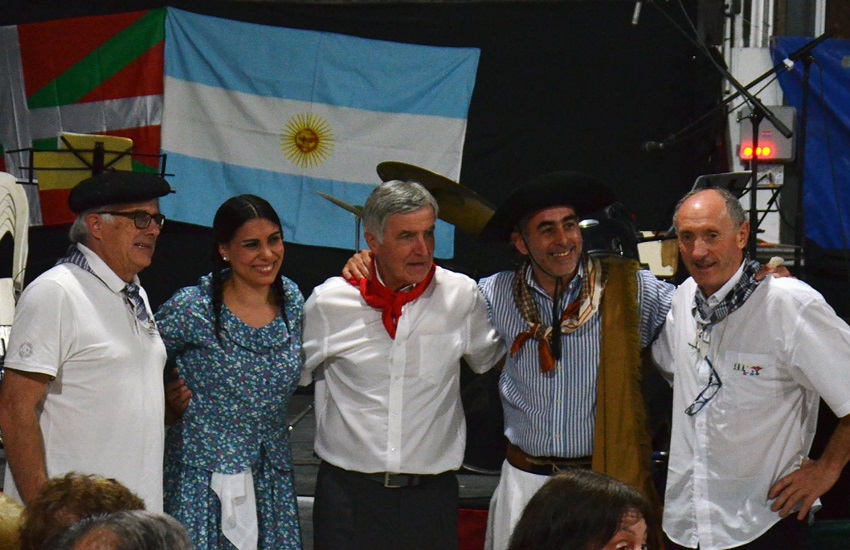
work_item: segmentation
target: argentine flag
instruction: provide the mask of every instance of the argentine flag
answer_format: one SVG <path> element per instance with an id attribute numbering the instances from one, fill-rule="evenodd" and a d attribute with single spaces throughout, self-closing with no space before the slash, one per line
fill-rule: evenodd
<path id="1" fill-rule="evenodd" d="M 269 200 L 282 219 L 286 240 L 300 244 L 353 249 L 355 241 L 355 217 L 316 194 L 318 190 L 355 206 L 361 205 L 379 180 L 375 167 L 382 161 L 398 161 L 416 165 L 458 181 L 467 119 L 479 56 L 478 49 L 421 46 L 362 39 L 324 32 L 306 31 L 238 22 L 169 8 L 166 20 L 164 104 L 162 128 L 162 151 L 167 154 L 167 171 L 175 175 L 169 179 L 178 192 L 162 201 L 162 210 L 170 219 L 209 227 L 218 206 L 233 194 L 252 193 Z M 453 227 L 438 222 L 436 256 L 446 258 L 453 256 Z"/>

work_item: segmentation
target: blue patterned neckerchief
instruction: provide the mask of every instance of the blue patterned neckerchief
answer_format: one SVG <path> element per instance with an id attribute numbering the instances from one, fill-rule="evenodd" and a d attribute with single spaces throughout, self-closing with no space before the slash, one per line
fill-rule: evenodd
<path id="1" fill-rule="evenodd" d="M 155 329 L 155 323 L 153 319 L 149 314 L 142 298 L 139 292 L 139 287 L 134 283 L 128 283 L 121 291 L 125 302 L 133 313 L 134 317 L 145 326 L 153 326 Z M 55 265 L 66 263 L 70 263 L 75 265 L 94 275 L 97 279 L 106 284 L 91 268 L 85 256 L 79 249 L 76 244 L 72 244 L 68 249 L 65 257 L 60 258 Z"/>
<path id="2" fill-rule="evenodd" d="M 699 289 L 695 294 L 693 311 L 695 319 L 700 327 L 706 329 L 718 323 L 744 304 L 760 283 L 755 277 L 761 267 L 757 260 L 745 259 L 742 275 L 739 280 L 720 303 L 712 310 L 710 314 L 706 314 L 708 307 L 707 299 Z"/>

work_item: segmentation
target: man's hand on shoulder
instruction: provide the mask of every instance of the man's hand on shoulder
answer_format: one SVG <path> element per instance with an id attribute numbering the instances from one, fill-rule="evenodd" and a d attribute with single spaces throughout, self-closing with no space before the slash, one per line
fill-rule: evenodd
<path id="1" fill-rule="evenodd" d="M 788 269 L 784 265 L 784 260 L 779 257 L 772 257 L 767 263 L 763 265 L 760 271 L 755 275 L 755 279 L 760 281 L 771 275 L 778 278 L 785 278 L 787 277 L 794 278 Z"/>
<path id="2" fill-rule="evenodd" d="M 372 255 L 370 250 L 363 250 L 358 253 L 355 253 L 346 263 L 342 271 L 342 277 L 349 280 L 371 279 L 372 275 L 371 269 L 372 261 Z"/>
<path id="3" fill-rule="evenodd" d="M 169 382 L 165 386 L 165 400 L 166 404 L 165 411 L 165 424 L 170 425 L 179 421 L 189 404 L 192 394 L 186 385 L 184 380 L 179 377 L 176 367 L 172 372 L 175 379 Z"/>

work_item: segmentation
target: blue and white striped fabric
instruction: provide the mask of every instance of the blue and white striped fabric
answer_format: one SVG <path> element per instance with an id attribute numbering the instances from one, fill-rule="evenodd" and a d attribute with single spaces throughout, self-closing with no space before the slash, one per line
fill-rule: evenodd
<path id="1" fill-rule="evenodd" d="M 128 283 L 122 291 L 129 306 L 133 312 L 136 319 L 143 324 L 148 324 L 151 320 L 145 304 L 140 294 L 139 287 L 136 283 Z"/>
<path id="2" fill-rule="evenodd" d="M 268 199 L 281 215 L 287 240 L 302 244 L 348 248 L 354 245 L 354 216 L 313 193 L 324 192 L 353 205 L 362 205 L 374 185 L 380 182 L 375 167 L 382 161 L 398 161 L 420 166 L 458 181 L 468 112 L 479 56 L 479 49 L 443 48 L 375 41 L 328 33 L 264 26 L 205 16 L 170 8 L 166 21 L 165 87 L 162 146 L 177 194 L 162 202 L 162 210 L 170 219 L 208 226 L 218 205 L 235 194 L 250 192 Z M 453 256 L 453 230 L 440 221 L 437 233 L 437 257 Z"/>
<path id="3" fill-rule="evenodd" d="M 500 392 L 505 418 L 505 434 L 511 442 L 534 456 L 583 457 L 592 455 L 595 423 L 595 407 L 601 335 L 601 317 L 598 311 L 573 333 L 561 336 L 562 358 L 551 373 L 541 373 L 536 345 L 526 345 L 512 357 L 508 356 L 500 380 Z M 512 297 L 513 272 L 502 272 L 481 281 L 479 287 L 485 297 L 494 326 L 509 348 L 517 334 L 528 329 Z M 649 271 L 637 271 L 641 347 L 647 347 L 657 335 L 670 308 L 674 285 L 659 281 Z M 543 323 L 552 325 L 552 300 L 533 279 L 529 267 L 526 277 Z M 578 296 L 584 274 L 580 269 L 561 298 L 560 309 L 564 308 Z"/>

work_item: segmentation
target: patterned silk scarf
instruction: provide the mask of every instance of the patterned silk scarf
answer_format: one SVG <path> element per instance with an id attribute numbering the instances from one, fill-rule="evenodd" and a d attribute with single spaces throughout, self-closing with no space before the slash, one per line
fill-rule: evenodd
<path id="1" fill-rule="evenodd" d="M 756 260 L 746 259 L 740 280 L 734 286 L 720 303 L 709 314 L 705 314 L 708 308 L 707 300 L 699 290 L 695 293 L 693 310 L 695 319 L 700 327 L 708 328 L 718 323 L 745 303 L 760 283 L 754 276 L 760 271 L 760 265 Z"/>
<path id="2" fill-rule="evenodd" d="M 531 339 L 537 340 L 541 372 L 549 372 L 554 368 L 555 362 L 550 345 L 552 337 L 552 327 L 541 323 L 539 313 L 525 276 L 529 263 L 527 261 L 516 269 L 514 274 L 513 293 L 516 305 L 525 322 L 529 325 L 529 329 L 517 335 L 510 349 L 510 356 L 514 355 Z M 578 298 L 566 307 L 561 317 L 560 334 L 568 334 L 574 332 L 598 310 L 604 287 L 601 267 L 598 261 L 584 254 L 581 259 L 584 275 Z"/>
<path id="3" fill-rule="evenodd" d="M 391 338 L 395 339 L 398 321 L 402 313 L 402 307 L 407 303 L 415 300 L 422 295 L 430 283 L 435 273 L 435 264 L 433 264 L 423 281 L 418 283 L 410 292 L 392 291 L 386 287 L 378 280 L 376 266 L 373 258 L 371 270 L 373 274 L 371 279 L 350 280 L 349 283 L 359 288 L 360 292 L 367 304 L 374 308 L 382 311 L 382 321 L 384 326 Z"/>

